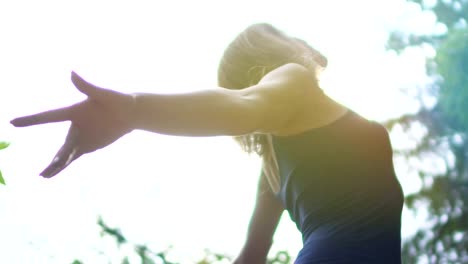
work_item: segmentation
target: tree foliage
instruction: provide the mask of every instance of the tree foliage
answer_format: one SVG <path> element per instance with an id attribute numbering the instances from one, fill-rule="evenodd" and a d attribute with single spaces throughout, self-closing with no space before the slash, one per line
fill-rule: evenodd
<path id="1" fill-rule="evenodd" d="M 417 263 L 422 259 L 430 263 L 457 263 L 468 262 L 468 237 L 466 233 L 468 229 L 468 117 L 467 113 L 468 107 L 468 29 L 466 25 L 468 20 L 468 0 L 454 0 L 450 1 L 438 0 L 430 6 L 427 1 L 414 0 L 409 2 L 417 3 L 423 10 L 434 12 L 438 22 L 444 24 L 447 30 L 443 33 L 428 35 L 421 35 L 399 32 L 393 32 L 388 39 L 388 47 L 400 53 L 409 47 L 423 47 L 429 44 L 436 51 L 436 55 L 427 59 L 427 74 L 432 77 L 434 81 L 425 91 L 436 99 L 435 104 L 430 106 L 423 104 L 417 113 L 405 115 L 397 119 L 388 121 L 387 125 L 389 129 L 399 126 L 409 131 L 416 126 L 423 126 L 425 131 L 418 141 L 416 146 L 412 149 L 396 150 L 398 154 L 408 158 L 416 158 L 426 164 L 433 164 L 437 161 L 442 161 L 442 165 L 438 165 L 438 170 L 424 166 L 416 167 L 422 180 L 422 187 L 419 192 L 407 195 L 406 200 L 406 205 L 413 210 L 419 209 L 421 205 L 427 205 L 430 229 L 419 229 L 412 238 L 404 243 L 403 248 L 404 263 Z"/>
<path id="2" fill-rule="evenodd" d="M 9 143 L 5 142 L 0 142 L 0 150 L 7 148 L 9 145 Z M 6 185 L 4 184 L 6 184 L 1 171 L 0 172 L 0 184 Z"/>
<path id="3" fill-rule="evenodd" d="M 123 234 L 120 229 L 111 227 L 106 224 L 100 216 L 97 223 L 101 229 L 101 236 L 109 236 L 115 239 L 116 243 L 119 248 L 123 245 L 128 245 L 132 246 L 136 254 L 139 258 L 141 264 L 180 264 L 171 261 L 168 255 L 171 249 L 170 247 L 164 250 L 156 251 L 143 244 L 134 243 L 128 240 Z M 231 257 L 224 254 L 215 253 L 205 249 L 205 253 L 202 259 L 192 262 L 195 264 L 202 264 L 231 263 Z M 284 251 L 278 251 L 274 257 L 267 260 L 267 264 L 291 264 L 291 258 L 288 252 Z M 123 264 L 130 264 L 129 256 L 124 256 L 120 263 Z M 81 260 L 77 259 L 72 262 L 72 264 L 84 264 Z"/>

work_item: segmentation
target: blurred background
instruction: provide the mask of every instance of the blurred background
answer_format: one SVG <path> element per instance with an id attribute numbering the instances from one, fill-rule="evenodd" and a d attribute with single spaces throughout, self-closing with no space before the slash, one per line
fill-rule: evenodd
<path id="1" fill-rule="evenodd" d="M 404 263 L 468 263 L 468 114 L 468 0 L 406 1 L 402 0 L 238 1 L 97 1 L 49 1 L 16 0 L 0 2 L 0 142 L 0 149 L 0 167 L 5 184 L 0 184 L 0 263 L 16 264 L 45 263 L 229 263 L 242 247 L 253 206 L 260 165 L 258 157 L 246 155 L 230 137 L 192 138 L 166 136 L 137 131 L 124 137 L 110 147 L 83 157 L 53 179 L 42 179 L 39 174 L 51 160 L 63 142 L 69 124 L 61 123 L 18 129 L 8 124 L 12 118 L 70 104 L 86 98 L 72 86 L 69 78 L 72 69 L 94 84 L 124 92 L 177 93 L 216 86 L 217 65 L 225 47 L 240 32 L 251 23 L 268 22 L 289 34 L 303 39 L 328 56 L 329 66 L 320 80 L 325 92 L 367 118 L 386 124 L 395 150 L 394 163 L 406 197 L 402 220 L 403 253 Z M 301 247 L 300 235 L 285 212 L 276 234 L 269 263 L 292 263 Z"/>

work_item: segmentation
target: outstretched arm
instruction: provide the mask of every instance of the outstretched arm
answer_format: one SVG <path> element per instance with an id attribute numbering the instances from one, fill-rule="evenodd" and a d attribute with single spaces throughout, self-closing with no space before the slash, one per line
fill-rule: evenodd
<path id="1" fill-rule="evenodd" d="M 14 119 L 11 123 L 16 126 L 27 126 L 54 122 L 71 121 L 71 126 L 63 146 L 58 152 L 52 162 L 40 175 L 47 177 L 52 177 L 68 166 L 71 162 L 82 155 L 107 146 L 134 129 L 140 129 L 165 134 L 191 136 L 236 135 L 256 132 L 265 133 L 273 133 L 280 130 L 294 118 L 306 104 L 307 93 L 313 80 L 312 76 L 304 67 L 294 64 L 287 64 L 267 74 L 259 84 L 240 90 L 232 90 L 221 88 L 209 89 L 191 93 L 167 95 L 155 94 L 138 94 L 130 95 L 99 87 L 87 82 L 76 74 L 72 72 L 72 81 L 78 90 L 86 95 L 87 99 L 74 105 Z"/>
<path id="2" fill-rule="evenodd" d="M 287 64 L 266 75 L 259 84 L 239 90 L 233 90 L 221 88 L 208 89 L 189 93 L 164 95 L 158 94 L 136 94 L 135 128 L 171 135 L 198 136 L 229 135 L 234 136 L 258 132 L 263 133 L 272 133 L 282 129 L 301 111 L 306 104 L 314 79 L 312 74 L 302 66 L 295 64 Z"/>
<path id="3" fill-rule="evenodd" d="M 267 256 L 273 241 L 273 236 L 279 222 L 281 216 L 284 209 L 279 199 L 272 192 L 265 177 L 264 173 L 262 173 L 258 186 L 255 208 L 252 215 L 248 229 L 246 241 L 239 255 L 234 263 L 237 264 L 266 264 Z"/>

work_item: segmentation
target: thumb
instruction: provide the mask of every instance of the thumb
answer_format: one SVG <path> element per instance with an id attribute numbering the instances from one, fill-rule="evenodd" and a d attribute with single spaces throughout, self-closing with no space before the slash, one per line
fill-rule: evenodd
<path id="1" fill-rule="evenodd" d="M 105 100 L 110 94 L 111 96 L 112 91 L 102 88 L 99 87 L 86 81 L 76 73 L 72 70 L 71 76 L 71 80 L 72 82 L 79 91 L 91 98 L 100 101 Z"/>

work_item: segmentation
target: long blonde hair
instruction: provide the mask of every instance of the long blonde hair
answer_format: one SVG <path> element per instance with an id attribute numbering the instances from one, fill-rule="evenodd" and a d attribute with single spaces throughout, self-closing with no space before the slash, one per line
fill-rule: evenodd
<path id="1" fill-rule="evenodd" d="M 287 63 L 296 63 L 312 70 L 317 74 L 322 69 L 326 67 L 327 61 L 325 57 L 316 50 L 299 39 L 289 37 L 285 34 L 271 25 L 264 23 L 250 25 L 234 39 L 228 46 L 223 55 L 218 68 L 218 86 L 230 89 L 242 89 L 256 84 L 269 72 Z M 280 179 L 278 165 L 272 142 L 271 135 L 255 133 L 233 137 L 240 145 L 245 152 L 252 153 L 256 153 L 262 157 L 263 161 L 263 170 L 273 193 L 277 193 L 280 188 Z"/>

